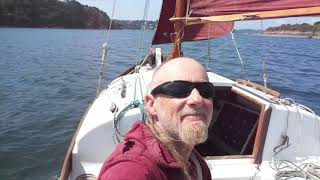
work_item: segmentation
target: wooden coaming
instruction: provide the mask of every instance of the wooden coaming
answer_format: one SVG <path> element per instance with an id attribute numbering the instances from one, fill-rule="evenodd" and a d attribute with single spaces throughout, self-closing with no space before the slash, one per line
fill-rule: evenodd
<path id="1" fill-rule="evenodd" d="M 262 155 L 264 147 L 266 136 L 270 119 L 271 111 L 272 111 L 271 107 L 268 107 L 266 110 L 266 105 L 247 95 L 242 93 L 242 92 L 236 90 L 236 89 L 233 88 L 230 90 L 238 94 L 239 94 L 246 99 L 250 100 L 252 102 L 257 105 L 261 107 L 260 114 L 258 121 L 257 133 L 256 133 L 252 155 L 254 159 L 254 163 L 257 164 L 261 164 L 262 160 Z"/>

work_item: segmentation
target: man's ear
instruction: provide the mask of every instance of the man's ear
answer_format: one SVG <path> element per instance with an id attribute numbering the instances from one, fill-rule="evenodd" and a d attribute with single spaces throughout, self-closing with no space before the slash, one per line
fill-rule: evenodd
<path id="1" fill-rule="evenodd" d="M 144 99 L 146 108 L 147 112 L 148 110 L 149 115 L 154 116 L 156 116 L 156 113 L 154 105 L 155 98 L 151 95 L 147 94 L 149 95 L 146 95 Z"/>

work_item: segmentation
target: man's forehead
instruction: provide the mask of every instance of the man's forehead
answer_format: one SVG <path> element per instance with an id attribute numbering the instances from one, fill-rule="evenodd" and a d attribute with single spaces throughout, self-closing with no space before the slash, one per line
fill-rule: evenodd
<path id="1" fill-rule="evenodd" d="M 164 64 L 157 70 L 153 80 L 155 84 L 156 85 L 160 84 L 164 82 L 176 80 L 197 81 L 208 81 L 208 79 L 206 71 L 202 65 L 196 61 L 191 59 L 185 58 L 181 58 L 173 60 L 172 60 Z"/>

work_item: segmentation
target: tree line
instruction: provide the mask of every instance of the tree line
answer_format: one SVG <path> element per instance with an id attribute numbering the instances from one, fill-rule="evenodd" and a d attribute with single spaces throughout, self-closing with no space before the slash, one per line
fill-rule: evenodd
<path id="1" fill-rule="evenodd" d="M 306 23 L 300 24 L 296 24 L 292 25 L 288 24 L 284 24 L 278 27 L 271 27 L 267 28 L 266 32 L 279 31 L 290 31 L 307 32 L 312 32 L 314 34 L 320 33 L 320 21 L 316 22 L 312 25 Z"/>
<path id="2" fill-rule="evenodd" d="M 0 0 L 0 26 L 19 27 L 34 27 L 57 28 L 88 28 L 93 29 L 102 28 L 104 29 L 109 27 L 110 19 L 106 13 L 94 7 L 85 6 L 74 0 Z M 113 20 L 111 29 L 141 29 L 141 28 L 145 22 L 141 20 L 130 21 L 128 20 Z M 147 21 L 145 29 L 154 30 L 157 24 L 157 21 Z"/>
<path id="3" fill-rule="evenodd" d="M 68 28 L 105 28 L 109 26 L 110 19 L 108 15 L 104 12 L 94 7 L 83 5 L 78 2 L 74 0 L 66 0 L 62 1 L 56 0 L 0 0 L 0 26 L 28 27 L 41 27 Z"/>
<path id="4" fill-rule="evenodd" d="M 155 30 L 157 26 L 158 22 L 159 21 L 146 21 L 146 22 L 142 20 L 113 20 L 114 28 L 119 29 L 128 29 L 139 30 L 143 28 L 143 29 L 150 30 Z"/>

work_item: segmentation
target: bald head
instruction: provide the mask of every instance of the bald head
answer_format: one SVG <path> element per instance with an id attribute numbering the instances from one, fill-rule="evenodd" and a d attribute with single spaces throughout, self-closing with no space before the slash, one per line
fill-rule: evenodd
<path id="1" fill-rule="evenodd" d="M 205 69 L 200 63 L 193 59 L 184 57 L 179 57 L 181 58 L 176 58 L 171 60 L 164 63 L 156 70 L 154 74 L 150 85 L 150 89 L 152 89 L 162 83 L 175 80 L 182 80 L 194 82 L 206 82 L 208 81 L 208 77 Z"/>

